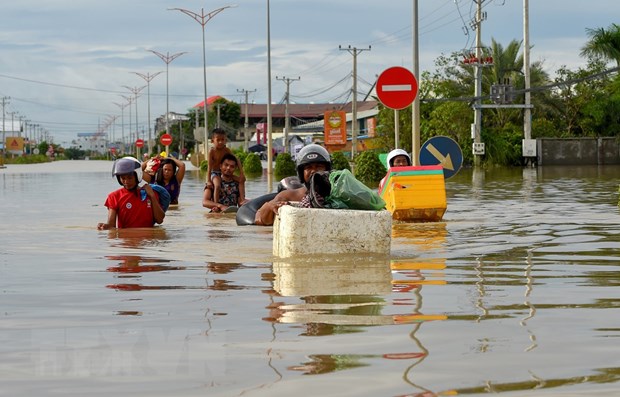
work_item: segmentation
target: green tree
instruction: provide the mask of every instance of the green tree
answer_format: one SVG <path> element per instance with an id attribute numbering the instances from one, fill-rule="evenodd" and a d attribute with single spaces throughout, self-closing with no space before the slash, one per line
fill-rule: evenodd
<path id="1" fill-rule="evenodd" d="M 292 159 L 291 155 L 288 153 L 280 153 L 276 158 L 274 172 L 276 178 L 281 179 L 285 177 L 292 176 L 296 175 L 296 167 L 295 163 Z"/>
<path id="2" fill-rule="evenodd" d="M 339 170 L 348 169 L 350 172 L 351 168 L 349 163 L 349 159 L 345 156 L 343 152 L 339 151 L 338 151 L 331 154 L 332 164 L 332 169 L 335 170 Z"/>
<path id="3" fill-rule="evenodd" d="M 359 153 L 355 158 L 355 177 L 365 184 L 372 187 L 376 187 L 379 181 L 384 177 L 387 172 L 384 165 L 381 162 L 377 153 L 370 150 Z"/>
<path id="4" fill-rule="evenodd" d="M 581 48 L 581 56 L 597 59 L 601 59 L 605 61 L 615 61 L 617 66 L 620 66 L 620 25 L 613 23 L 607 29 L 603 28 L 593 29 L 589 28 L 585 30 L 590 40 Z"/>

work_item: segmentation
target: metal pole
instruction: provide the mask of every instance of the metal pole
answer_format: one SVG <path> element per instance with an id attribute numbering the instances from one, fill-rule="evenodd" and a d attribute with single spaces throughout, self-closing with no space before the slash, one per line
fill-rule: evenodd
<path id="1" fill-rule="evenodd" d="M 286 92 L 285 115 L 285 127 L 283 140 L 284 152 L 288 154 L 288 134 L 290 130 L 290 118 L 289 114 L 290 96 L 290 85 L 292 81 L 300 80 L 300 77 L 294 79 L 283 77 L 279 79 L 276 75 L 276 80 L 280 80 L 286 83 Z"/>
<path id="2" fill-rule="evenodd" d="M 248 130 L 249 126 L 248 105 L 248 95 L 250 92 L 254 92 L 257 90 L 256 89 L 249 91 L 244 89 L 242 90 L 237 89 L 238 92 L 240 92 L 244 93 L 245 97 L 245 112 L 244 110 L 245 115 L 244 124 L 244 150 L 246 153 L 249 149 L 249 143 Z"/>
<path id="3" fill-rule="evenodd" d="M 351 157 L 352 161 L 356 155 L 357 145 L 358 126 L 357 113 L 357 54 L 363 51 L 367 51 L 372 50 L 370 46 L 366 49 L 359 49 L 355 47 L 351 47 L 349 44 L 348 48 L 343 48 L 339 45 L 339 50 L 346 50 L 353 55 L 353 74 L 352 103 L 352 136 Z"/>
<path id="4" fill-rule="evenodd" d="M 169 68 L 169 64 L 177 58 L 184 54 L 188 52 L 180 52 L 170 55 L 169 51 L 165 55 L 154 50 L 148 50 L 160 58 L 166 65 L 166 113 L 165 118 L 166 134 L 170 134 L 169 127 Z"/>
<path id="5" fill-rule="evenodd" d="M 270 28 L 270 1 L 267 0 L 267 60 L 268 86 L 267 121 L 267 163 L 268 161 L 267 167 L 269 191 L 271 191 L 273 180 L 272 173 L 273 175 L 273 167 L 272 163 L 273 159 L 272 148 L 272 125 L 271 102 L 272 98 L 271 75 L 271 51 Z"/>
<path id="6" fill-rule="evenodd" d="M 205 127 L 204 135 L 205 159 L 207 158 L 208 152 L 208 123 L 207 96 L 206 63 L 205 26 L 213 17 L 228 8 L 237 7 L 234 5 L 229 5 L 214 10 L 206 14 L 205 15 L 204 8 L 201 8 L 201 13 L 199 14 L 186 9 L 178 8 L 173 8 L 168 10 L 177 10 L 191 17 L 201 25 L 202 29 L 203 64 L 203 77 L 204 99 L 203 107 L 204 117 L 204 129 Z"/>
<path id="7" fill-rule="evenodd" d="M 474 128 L 474 143 L 481 143 L 481 124 L 482 110 L 480 106 L 481 104 L 482 78 L 482 68 L 481 64 L 482 50 L 482 39 L 481 35 L 482 15 L 482 0 L 477 0 L 476 23 L 476 56 L 477 60 L 475 64 L 475 91 Z M 481 165 L 481 159 L 480 155 L 474 155 L 474 164 L 476 167 Z"/>
<path id="8" fill-rule="evenodd" d="M 531 108 L 530 110 L 531 99 L 530 86 L 531 88 L 530 59 L 529 28 L 529 0 L 524 0 L 524 16 L 523 14 L 524 22 L 524 54 L 523 58 L 524 64 L 525 94 L 524 128 L 524 139 L 531 139 Z"/>
<path id="9" fill-rule="evenodd" d="M 148 150 L 149 154 L 152 154 L 152 145 L 151 124 L 150 101 L 150 82 L 157 76 L 163 72 L 160 71 L 153 74 L 148 73 L 144 74 L 136 72 L 131 72 L 139 76 L 146 81 L 147 85 L 147 98 L 148 106 L 147 104 L 148 118 Z"/>
<path id="10" fill-rule="evenodd" d="M 417 166 L 419 165 L 420 145 L 420 102 L 419 95 L 416 95 L 413 102 L 412 107 L 412 164 Z M 413 19 L 412 23 L 413 31 L 413 73 L 416 79 L 419 79 L 419 47 L 418 0 L 413 0 Z"/>

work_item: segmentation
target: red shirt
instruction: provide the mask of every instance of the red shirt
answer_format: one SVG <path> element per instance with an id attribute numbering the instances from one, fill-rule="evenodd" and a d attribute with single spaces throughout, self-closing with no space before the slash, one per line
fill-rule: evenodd
<path id="1" fill-rule="evenodd" d="M 124 228 L 153 227 L 155 223 L 151 201 L 148 195 L 144 201 L 141 200 L 140 190 L 129 191 L 123 187 L 109 194 L 105 202 L 107 208 L 116 210 L 117 214 L 117 228 Z M 155 192 L 157 199 L 160 197 Z"/>

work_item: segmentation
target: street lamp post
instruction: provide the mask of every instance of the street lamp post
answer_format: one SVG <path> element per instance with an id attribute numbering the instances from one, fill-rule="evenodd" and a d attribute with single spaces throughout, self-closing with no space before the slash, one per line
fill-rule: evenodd
<path id="1" fill-rule="evenodd" d="M 163 72 L 160 71 L 153 74 L 148 73 L 144 74 L 137 72 L 131 72 L 142 78 L 147 84 L 147 99 L 148 105 L 147 109 L 148 115 L 148 150 L 149 154 L 152 154 L 152 145 L 151 124 L 150 101 L 150 82 L 156 77 Z"/>
<path id="2" fill-rule="evenodd" d="M 233 5 L 229 5 L 214 10 L 205 14 L 204 8 L 201 8 L 201 13 L 199 14 L 186 9 L 178 8 L 173 8 L 168 10 L 177 10 L 191 17 L 201 25 L 202 29 L 202 38 L 203 60 L 203 76 L 204 98 L 203 106 L 204 118 L 204 136 L 205 160 L 208 154 L 208 124 L 207 101 L 207 91 L 206 68 L 206 59 L 205 36 L 205 25 L 216 15 L 228 8 L 236 7 Z"/>
<path id="3" fill-rule="evenodd" d="M 128 116 L 129 122 L 129 130 L 128 145 L 131 146 L 132 124 L 132 118 L 131 105 L 134 99 L 135 98 L 122 95 L 121 96 L 128 102 L 126 106 L 128 107 L 129 111 L 129 118 Z"/>
<path id="4" fill-rule="evenodd" d="M 121 109 L 121 136 L 122 152 L 124 153 L 125 138 L 124 117 L 124 108 L 130 105 L 130 103 L 124 104 L 120 104 L 115 102 L 113 103 Z"/>
<path id="5" fill-rule="evenodd" d="M 122 86 L 127 89 L 134 94 L 135 98 L 134 100 L 135 104 L 135 114 L 136 142 L 139 137 L 138 111 L 138 99 L 139 93 L 147 86 L 138 87 L 136 87 Z M 136 158 L 140 159 L 139 158 L 138 153 L 139 153 L 139 149 L 136 145 Z"/>
<path id="6" fill-rule="evenodd" d="M 166 66 L 166 114 L 165 118 L 166 134 L 170 134 L 169 127 L 169 64 L 177 58 L 184 54 L 188 52 L 180 52 L 170 55 L 169 51 L 165 55 L 153 50 L 148 50 L 157 56 L 165 62 Z"/>

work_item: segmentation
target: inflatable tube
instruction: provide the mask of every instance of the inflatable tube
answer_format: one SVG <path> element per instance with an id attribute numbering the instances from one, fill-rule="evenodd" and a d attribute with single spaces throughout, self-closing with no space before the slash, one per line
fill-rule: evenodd
<path id="1" fill-rule="evenodd" d="M 236 221 L 237 225 L 241 226 L 250 225 L 254 225 L 256 213 L 261 206 L 265 203 L 272 200 L 278 193 L 270 193 L 258 197 L 251 200 L 239 208 L 236 214 Z"/>
<path id="2" fill-rule="evenodd" d="M 277 187 L 277 192 L 280 192 L 284 190 L 291 190 L 300 188 L 304 186 L 300 181 L 298 177 L 296 176 L 288 176 L 290 177 L 283 178 L 279 183 Z"/>

